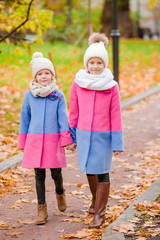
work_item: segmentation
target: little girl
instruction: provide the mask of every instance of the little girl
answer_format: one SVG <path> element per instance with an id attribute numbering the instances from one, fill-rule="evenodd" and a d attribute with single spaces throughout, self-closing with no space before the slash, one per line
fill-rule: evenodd
<path id="1" fill-rule="evenodd" d="M 104 222 L 105 209 L 108 199 L 110 186 L 109 173 L 111 169 L 112 153 L 117 156 L 123 149 L 123 141 L 122 128 L 121 111 L 119 91 L 117 82 L 113 80 L 113 76 L 110 70 L 107 68 L 108 64 L 108 56 L 106 48 L 108 44 L 108 39 L 104 34 L 93 33 L 89 39 L 89 46 L 84 55 L 84 62 L 85 70 L 80 70 L 76 75 L 75 81 L 72 84 L 70 96 L 70 106 L 69 123 L 70 129 L 74 143 L 77 143 L 77 147 L 80 170 L 82 173 L 86 172 L 91 193 L 92 193 L 92 203 L 89 209 L 89 213 L 94 214 L 94 218 L 90 224 L 89 228 L 99 228 Z"/>
<path id="2" fill-rule="evenodd" d="M 67 108 L 65 98 L 63 92 L 59 90 L 56 84 L 54 66 L 50 60 L 43 57 L 42 53 L 38 52 L 35 52 L 32 57 L 31 66 L 33 78 L 30 84 L 30 91 L 25 92 L 21 113 L 19 136 L 19 148 L 24 150 L 22 165 L 25 168 L 34 168 L 35 172 L 36 188 L 38 203 L 38 217 L 36 220 L 36 224 L 45 224 L 48 218 L 46 201 L 45 198 L 45 184 L 46 170 L 44 169 L 50 168 L 51 176 L 55 183 L 56 195 L 59 211 L 65 211 L 66 207 L 66 203 L 61 170 L 62 167 L 66 167 L 66 160 L 64 147 L 68 144 L 70 149 L 73 143 L 70 134 L 67 117 Z"/>

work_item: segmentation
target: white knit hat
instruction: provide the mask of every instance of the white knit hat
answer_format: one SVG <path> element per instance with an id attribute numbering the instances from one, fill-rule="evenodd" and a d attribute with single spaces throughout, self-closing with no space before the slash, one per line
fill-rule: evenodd
<path id="1" fill-rule="evenodd" d="M 31 62 L 30 63 L 30 67 L 31 65 L 33 79 L 35 79 L 36 74 L 41 70 L 43 69 L 47 69 L 51 71 L 51 72 L 55 77 L 55 72 L 53 64 L 49 59 L 45 58 L 43 58 L 43 54 L 40 52 L 34 52 L 32 58 Z"/>
<path id="2" fill-rule="evenodd" d="M 89 46 L 86 51 L 84 57 L 84 65 L 87 69 L 87 64 L 89 59 L 94 57 L 98 57 L 98 58 L 102 59 L 106 68 L 108 65 L 108 54 L 106 48 L 109 42 L 108 38 L 103 34 L 95 33 L 93 33 L 89 38 Z"/>

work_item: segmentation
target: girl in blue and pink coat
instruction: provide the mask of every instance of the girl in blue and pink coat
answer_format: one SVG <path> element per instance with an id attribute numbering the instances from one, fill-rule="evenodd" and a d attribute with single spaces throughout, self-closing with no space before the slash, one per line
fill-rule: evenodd
<path id="1" fill-rule="evenodd" d="M 45 184 L 46 170 L 44 169 L 50 168 L 51 172 L 51 176 L 55 184 L 56 196 L 59 210 L 64 212 L 66 208 L 66 204 L 61 168 L 66 167 L 66 160 L 64 147 L 68 145 L 70 149 L 73 143 L 69 129 L 67 114 L 67 108 L 65 98 L 63 92 L 59 90 L 56 84 L 54 66 L 50 60 L 43 57 L 42 53 L 35 52 L 32 57 L 31 66 L 33 78 L 30 84 L 30 91 L 25 92 L 21 113 L 19 133 L 19 148 L 24 150 L 22 165 L 25 168 L 34 168 L 35 172 L 36 187 L 38 202 L 38 216 L 36 220 L 36 224 L 45 224 L 48 218 L 46 201 L 45 196 Z"/>
<path id="2" fill-rule="evenodd" d="M 94 218 L 90 224 L 89 228 L 98 228 L 103 224 L 104 220 L 105 209 L 108 199 L 110 186 L 109 173 L 111 169 L 112 153 L 117 156 L 123 149 L 123 139 L 122 128 L 121 109 L 119 91 L 117 82 L 113 80 L 113 76 L 110 70 L 107 68 L 108 64 L 108 56 L 106 48 L 108 44 L 108 39 L 104 34 L 94 33 L 89 37 L 89 46 L 84 55 L 84 62 L 85 70 L 80 70 L 76 75 L 75 81 L 72 84 L 70 96 L 70 104 L 69 125 L 73 140 L 77 145 L 78 157 L 80 169 L 82 173 L 86 172 L 90 189 L 92 194 L 92 203 L 89 209 L 89 213 L 94 214 Z"/>

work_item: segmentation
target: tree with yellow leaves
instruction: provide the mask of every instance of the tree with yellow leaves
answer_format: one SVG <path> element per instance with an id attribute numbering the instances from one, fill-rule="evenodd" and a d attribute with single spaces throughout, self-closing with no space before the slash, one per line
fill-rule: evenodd
<path id="1" fill-rule="evenodd" d="M 13 0 L 15 1 L 7 0 L 6 1 L 2 0 L 0 4 L 0 12 L 1 10 L 0 19 L 0 30 L 1 28 L 0 37 L 0 42 L 5 41 L 10 42 L 10 41 L 16 44 L 23 41 L 27 42 L 27 38 L 26 37 L 28 33 L 31 36 L 36 36 L 31 40 L 35 39 L 36 44 L 40 44 L 43 40 L 43 35 L 47 30 L 48 28 L 52 27 L 53 21 L 53 11 L 47 10 L 44 7 L 44 3 L 43 1 L 33 0 Z"/>

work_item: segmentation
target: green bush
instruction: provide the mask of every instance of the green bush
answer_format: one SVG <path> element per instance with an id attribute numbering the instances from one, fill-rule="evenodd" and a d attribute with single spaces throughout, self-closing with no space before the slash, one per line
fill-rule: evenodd
<path id="1" fill-rule="evenodd" d="M 67 26 L 66 21 L 66 10 L 64 13 L 60 13 L 54 16 L 53 21 L 53 26 L 56 26 L 51 29 L 52 28 L 50 28 L 46 36 L 47 40 L 53 43 L 54 42 L 58 40 L 58 41 L 75 42 L 82 34 L 86 39 L 87 37 L 87 29 L 88 13 L 88 9 L 84 7 L 85 8 L 73 8 L 71 12 L 71 24 Z M 96 32 L 100 31 L 101 26 L 100 21 L 101 12 L 101 8 L 95 8 L 97 9 L 92 9 L 91 15 L 91 19 L 93 27 L 93 31 Z"/>

